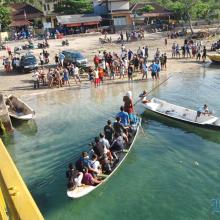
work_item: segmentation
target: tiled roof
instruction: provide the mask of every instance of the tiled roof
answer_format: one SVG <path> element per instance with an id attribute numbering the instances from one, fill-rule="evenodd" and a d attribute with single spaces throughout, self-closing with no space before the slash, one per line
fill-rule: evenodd
<path id="1" fill-rule="evenodd" d="M 31 19 L 38 18 L 42 16 L 43 16 L 43 12 L 36 8 L 28 4 L 24 3 L 16 3 L 14 4 L 10 4 L 9 7 L 11 8 L 12 14 L 12 20 L 18 20 L 25 19 L 25 13 L 26 15 L 26 19 Z"/>

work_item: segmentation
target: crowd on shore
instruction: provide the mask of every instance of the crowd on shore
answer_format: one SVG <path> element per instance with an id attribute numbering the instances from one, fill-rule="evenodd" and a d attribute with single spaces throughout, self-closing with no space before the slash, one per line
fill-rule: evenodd
<path id="1" fill-rule="evenodd" d="M 195 42 L 192 40 L 184 40 L 184 42 L 183 46 L 181 46 L 178 44 L 174 42 L 172 46 L 172 58 L 179 58 L 180 60 L 181 56 L 183 58 L 196 58 L 197 61 L 200 61 L 202 57 L 202 61 L 205 62 L 206 60 L 207 55 L 207 51 L 206 46 L 202 45 L 202 43 L 201 41 L 197 42 Z"/>
<path id="2" fill-rule="evenodd" d="M 93 60 L 94 66 L 89 66 L 86 70 L 88 74 L 88 80 L 93 83 L 96 88 L 107 79 L 111 80 L 120 79 L 127 77 L 129 81 L 132 81 L 135 73 L 139 73 L 142 74 L 142 80 L 148 79 L 148 72 L 151 71 L 151 77 L 156 80 L 159 79 L 160 72 L 162 69 L 166 69 L 167 63 L 167 57 L 165 53 L 162 55 L 158 48 L 154 55 L 153 63 L 148 63 L 149 52 L 147 46 L 143 47 L 141 50 L 140 46 L 137 51 L 127 50 L 124 44 L 122 44 L 120 53 L 113 53 L 105 51 L 102 52 L 100 51 L 95 55 Z M 34 84 L 34 88 L 39 88 L 41 81 L 44 86 L 47 80 L 47 84 L 50 88 L 54 86 L 61 87 L 66 85 L 70 87 L 70 79 L 74 79 L 76 83 L 81 83 L 80 70 L 81 67 L 77 67 L 75 64 L 71 63 L 64 65 L 64 61 L 65 57 L 62 53 L 55 55 L 55 62 L 58 66 L 55 68 L 50 68 L 46 74 L 44 68 L 39 68 L 33 72 L 33 76 Z"/>
<path id="3" fill-rule="evenodd" d="M 133 33 L 120 33 L 120 38 L 122 42 L 119 52 L 99 51 L 97 53 L 93 58 L 93 65 L 85 67 L 78 66 L 74 63 L 65 63 L 65 55 L 61 53 L 61 52 L 55 55 L 54 59 L 49 56 L 51 56 L 44 47 L 39 56 L 39 66 L 33 73 L 32 78 L 35 90 L 37 88 L 48 86 L 50 88 L 56 87 L 71 86 L 72 84 L 72 80 L 77 84 L 82 82 L 82 78 L 87 78 L 96 87 L 100 86 L 106 80 L 110 80 L 123 79 L 127 78 L 131 82 L 139 73 L 142 80 L 149 79 L 150 75 L 154 81 L 160 79 L 160 72 L 167 69 L 167 62 L 168 58 L 166 53 L 162 52 L 157 48 L 154 52 L 149 54 L 148 46 L 142 46 L 135 50 L 128 49 L 128 44 L 125 44 L 126 40 L 129 40 L 131 36 L 136 35 L 140 37 L 144 37 L 143 31 L 139 29 L 139 32 Z M 185 40 L 184 41 L 182 46 L 174 41 L 178 35 L 174 32 L 171 32 L 169 37 L 169 41 L 173 42 L 171 49 L 172 58 L 194 58 L 198 61 L 202 60 L 205 63 L 207 53 L 206 46 L 203 45 L 201 41 Z M 11 48 L 7 47 L 8 57 L 4 56 L 3 59 L 3 64 L 7 73 L 13 70 L 19 71 L 19 64 L 20 60 L 17 56 L 13 54 Z M 43 67 L 50 62 L 50 64 L 55 63 L 55 67 L 51 68 Z M 165 48 L 167 47 L 168 39 L 165 37 Z M 81 75 L 82 71 L 88 75 Z"/>

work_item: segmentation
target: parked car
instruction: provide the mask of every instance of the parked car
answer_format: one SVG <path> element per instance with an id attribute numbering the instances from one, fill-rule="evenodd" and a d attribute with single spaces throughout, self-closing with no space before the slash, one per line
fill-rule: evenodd
<path id="1" fill-rule="evenodd" d="M 77 66 L 80 67 L 84 66 L 85 68 L 88 64 L 88 61 L 80 52 L 72 50 L 64 50 L 66 51 L 62 51 L 62 55 L 63 53 L 65 57 L 64 60 L 64 64 L 66 65 L 72 63 L 73 63 Z"/>
<path id="2" fill-rule="evenodd" d="M 37 68 L 38 66 L 37 60 L 35 56 L 31 54 L 27 54 L 29 55 L 25 55 L 21 57 L 20 64 L 20 68 L 22 72 L 28 72 Z"/>

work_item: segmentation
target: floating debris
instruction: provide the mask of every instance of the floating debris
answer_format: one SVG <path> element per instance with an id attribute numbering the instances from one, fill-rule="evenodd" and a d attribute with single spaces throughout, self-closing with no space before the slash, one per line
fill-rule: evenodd
<path id="1" fill-rule="evenodd" d="M 194 165 L 196 166 L 200 166 L 199 165 L 198 161 L 194 161 Z"/>

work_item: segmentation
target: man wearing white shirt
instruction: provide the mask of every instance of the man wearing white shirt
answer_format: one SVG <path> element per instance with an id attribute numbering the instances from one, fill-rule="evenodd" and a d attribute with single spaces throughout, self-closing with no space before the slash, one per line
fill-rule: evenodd
<path id="1" fill-rule="evenodd" d="M 145 57 L 145 48 L 143 46 L 142 51 L 142 57 L 146 58 Z"/>
<path id="2" fill-rule="evenodd" d="M 75 65 L 74 69 L 73 73 L 74 71 L 73 76 L 74 80 L 75 78 L 76 85 L 77 83 L 77 78 L 79 80 L 79 84 L 81 82 L 79 74 L 79 68 Z"/>
<path id="3" fill-rule="evenodd" d="M 97 160 L 97 155 L 93 154 L 92 157 L 88 162 L 89 170 L 92 171 L 93 175 L 96 175 L 102 173 L 101 166 L 100 162 Z"/>
<path id="4" fill-rule="evenodd" d="M 110 161 L 113 159 L 111 152 L 109 149 L 110 147 L 109 141 L 106 139 L 104 134 L 102 133 L 100 133 L 100 138 L 99 142 L 103 144 L 104 148 L 104 152 L 108 157 Z"/>
<path id="5" fill-rule="evenodd" d="M 32 76 L 34 83 L 34 89 L 39 88 L 39 79 L 40 75 L 38 71 L 39 70 L 35 70 Z"/>

